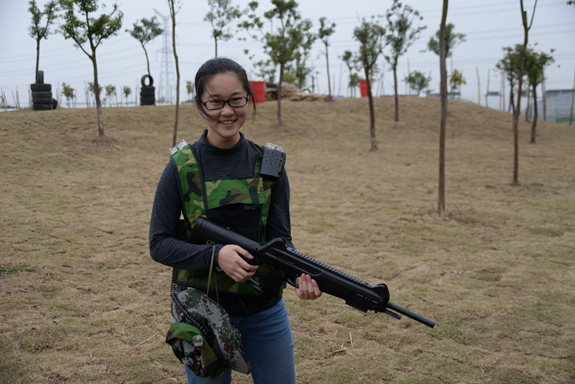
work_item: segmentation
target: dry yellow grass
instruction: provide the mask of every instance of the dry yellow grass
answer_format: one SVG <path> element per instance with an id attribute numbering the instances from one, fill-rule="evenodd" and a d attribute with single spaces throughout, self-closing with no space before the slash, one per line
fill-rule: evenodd
<path id="1" fill-rule="evenodd" d="M 297 249 L 373 284 L 384 282 L 389 285 L 393 302 L 438 322 L 434 330 L 405 318 L 398 322 L 382 314 L 362 313 L 327 295 L 314 302 L 298 301 L 291 289 L 285 292 L 295 339 L 298 383 L 571 383 L 575 381 L 575 274 L 573 253 L 575 249 L 575 129 L 540 121 L 536 146 L 527 144 L 530 124 L 520 123 L 520 185 L 512 188 L 512 138 L 510 114 L 450 101 L 447 132 L 446 199 L 447 211 L 444 217 L 436 216 L 439 99 L 401 98 L 400 125 L 393 128 L 393 99 L 375 99 L 378 151 L 370 153 L 367 100 L 337 100 L 333 103 L 282 103 L 285 127 L 275 127 L 275 102 L 263 103 L 257 122 L 247 124 L 243 131 L 253 142 L 286 144 L 292 196 L 292 228 Z M 97 132 L 95 110 L 24 111 L 0 114 L 0 203 L 0 383 L 185 383 L 183 369 L 163 340 L 171 322 L 168 288 L 171 270 L 150 260 L 147 244 L 148 227 L 155 186 L 168 158 L 174 107 L 105 108 L 106 141 L 94 143 Z M 181 106 L 180 137 L 193 142 L 205 126 L 191 105 Z M 238 384 L 251 382 L 239 373 L 233 377 Z"/>

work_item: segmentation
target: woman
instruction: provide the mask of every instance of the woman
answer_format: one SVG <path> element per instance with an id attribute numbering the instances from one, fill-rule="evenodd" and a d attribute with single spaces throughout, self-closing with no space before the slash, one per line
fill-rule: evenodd
<path id="1" fill-rule="evenodd" d="M 185 148 L 193 161 L 192 171 L 183 171 L 188 165 L 179 164 L 172 158 L 163 172 L 156 191 L 150 229 L 150 252 L 154 260 L 183 272 L 177 284 L 201 287 L 205 280 L 196 276 L 206 275 L 212 265 L 220 288 L 217 294 L 208 280 L 203 289 L 227 311 L 231 321 L 240 331 L 245 354 L 250 364 L 254 383 L 295 383 L 295 375 L 292 334 L 282 294 L 284 284 L 269 266 L 253 258 L 247 251 L 236 245 L 199 245 L 183 241 L 180 234 L 191 231 L 197 217 L 203 217 L 261 243 L 276 238 L 284 238 L 292 248 L 289 207 L 289 184 L 285 168 L 285 155 L 276 175 L 259 175 L 262 156 L 262 148 L 244 137 L 240 130 L 248 117 L 250 104 L 255 118 L 256 106 L 249 102 L 253 97 L 245 70 L 234 61 L 224 58 L 217 58 L 208 61 L 199 69 L 195 79 L 196 96 L 195 101 L 199 112 L 206 121 L 207 128 L 195 143 Z M 297 278 L 299 287 L 296 291 L 298 297 L 307 300 L 320 298 L 321 292 L 316 282 L 308 274 Z M 198 378 L 186 367 L 188 383 L 213 382 L 208 378 Z M 265 288 L 263 292 L 255 291 L 247 281 L 255 277 Z M 234 198 L 234 193 L 250 184 L 247 198 Z M 227 370 L 215 383 L 231 383 L 231 371 Z M 183 211 L 186 219 L 183 233 L 179 219 Z"/>

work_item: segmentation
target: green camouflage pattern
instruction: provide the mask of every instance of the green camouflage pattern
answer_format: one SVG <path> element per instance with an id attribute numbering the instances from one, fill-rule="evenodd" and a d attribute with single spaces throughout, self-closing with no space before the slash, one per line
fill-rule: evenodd
<path id="1" fill-rule="evenodd" d="M 171 160 L 177 168 L 177 173 L 180 186 L 180 195 L 183 200 L 184 211 L 185 220 L 188 225 L 186 229 L 185 238 L 191 238 L 191 229 L 196 220 L 200 217 L 206 217 L 203 192 L 202 179 L 199 167 L 190 145 L 186 145 L 181 149 L 171 156 Z"/>
<path id="2" fill-rule="evenodd" d="M 209 218 L 206 209 L 208 210 L 231 204 L 244 204 L 247 209 L 261 209 L 261 221 L 255 232 L 260 234 L 257 239 L 260 243 L 264 243 L 266 239 L 265 231 L 271 200 L 271 192 L 277 181 L 260 177 L 259 172 L 261 165 L 259 161 L 255 163 L 254 175 L 246 178 L 205 181 L 202 176 L 200 168 L 191 145 L 186 145 L 171 156 L 171 160 L 176 167 L 182 201 L 184 220 L 181 231 L 181 238 L 185 240 L 191 238 L 191 233 L 193 226 L 199 217 Z M 237 283 L 223 272 L 214 271 L 212 280 L 208 283 L 209 271 L 178 269 L 176 282 L 180 285 L 191 287 L 204 288 L 248 296 L 256 296 L 260 295 L 249 283 Z M 269 266 L 256 260 L 260 266 L 254 278 L 257 282 L 263 282 L 272 271 Z M 282 157 L 280 171 L 285 163 L 285 157 Z"/>
<path id="3" fill-rule="evenodd" d="M 177 357 L 199 377 L 211 377 L 213 381 L 218 377 L 228 368 L 246 374 L 250 374 L 250 366 L 244 353 L 240 334 L 237 328 L 230 323 L 229 317 L 224 309 L 206 295 L 192 287 L 183 290 L 176 295 L 177 300 L 190 312 L 202 317 L 206 326 L 211 329 L 215 337 L 213 345 L 209 345 L 203 336 L 203 342 L 201 347 L 194 346 L 193 337 L 202 333 L 195 327 L 185 323 L 185 316 L 176 304 L 172 302 L 172 314 L 177 322 L 171 326 L 166 340 L 172 347 Z"/>
<path id="4" fill-rule="evenodd" d="M 226 368 L 217 358 L 213 350 L 197 328 L 187 323 L 180 322 L 172 324 L 165 341 L 171 346 L 175 354 L 181 362 L 189 368 L 199 377 L 211 377 L 213 381 L 222 374 Z M 198 347 L 193 344 L 193 337 L 199 335 L 202 339 L 202 345 Z"/>

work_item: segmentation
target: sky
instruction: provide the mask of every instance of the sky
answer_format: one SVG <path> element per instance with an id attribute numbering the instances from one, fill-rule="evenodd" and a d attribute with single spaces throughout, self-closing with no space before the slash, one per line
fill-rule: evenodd
<path id="1" fill-rule="evenodd" d="M 489 82 L 489 91 L 501 91 L 501 74 L 494 68 L 503 55 L 502 47 L 523 43 L 523 31 L 519 0 L 451 0 L 446 22 L 455 24 L 454 32 L 466 34 L 466 41 L 454 49 L 453 58 L 447 60 L 447 70 L 461 70 L 467 84 L 461 88 L 461 99 L 485 105 L 484 97 Z M 162 16 L 170 16 L 166 0 L 118 0 L 117 4 L 124 15 L 123 27 L 120 33 L 103 42 L 97 50 L 99 85 L 113 84 L 118 88 L 139 86 L 142 75 L 147 74 L 145 55 L 140 43 L 126 32 L 139 19 L 157 16 L 163 24 Z M 0 89 L 12 104 L 17 91 L 22 105 L 28 104 L 28 88 L 35 79 L 36 41 L 27 34 L 31 21 L 27 0 L 0 0 L 0 76 Z M 553 48 L 554 63 L 546 69 L 545 89 L 573 89 L 575 70 L 575 6 L 566 4 L 567 0 L 538 0 L 529 37 L 530 47 L 549 54 Z M 373 15 L 383 15 L 392 4 L 392 0 L 299 0 L 299 9 L 302 17 L 312 20 L 314 32 L 319 29 L 319 18 L 324 17 L 337 24 L 328 49 L 333 94 L 345 96 L 349 72 L 339 57 L 347 50 L 358 52 L 359 44 L 353 38 L 353 29 L 359 25 L 362 18 L 369 18 Z M 209 8 L 206 0 L 182 0 L 177 17 L 176 36 L 181 78 L 181 99 L 185 101 L 188 97 L 185 87 L 186 80 L 192 80 L 201 64 L 214 56 L 214 43 L 211 37 L 211 25 L 203 20 Z M 63 82 L 77 89 L 79 104 L 83 102 L 87 82 L 93 81 L 92 63 L 86 55 L 60 34 L 55 34 L 41 41 L 40 69 L 44 71 L 45 81 L 61 91 Z M 439 28 L 443 0 L 409 0 L 403 2 L 420 12 L 423 19 L 419 24 L 427 27 L 404 55 L 400 57 L 397 71 L 399 94 L 406 94 L 406 86 L 402 79 L 411 71 L 421 71 L 431 77 L 430 91 L 439 91 L 439 59 L 434 53 L 427 51 L 427 43 Z M 262 45 L 249 37 L 244 42 L 237 39 L 248 35 L 240 32 L 233 40 L 218 43 L 218 56 L 226 56 L 239 62 L 255 80 L 261 80 L 253 76 L 253 62 L 265 58 Z M 166 78 L 162 63 L 164 44 L 168 44 L 171 53 L 171 41 L 160 36 L 146 45 L 150 59 L 151 71 L 157 91 L 161 80 Z M 313 48 L 310 59 L 316 73 L 315 92 L 327 93 L 325 46 L 318 39 Z M 382 56 L 379 63 L 381 80 L 374 84 L 375 94 L 393 94 L 393 74 Z M 272 8 L 271 0 L 260 0 L 259 15 Z M 524 5 L 530 19 L 535 0 L 524 0 Z M 96 12 L 110 11 L 114 1 L 100 0 L 107 7 Z M 233 0 L 233 4 L 245 9 L 249 0 Z M 37 0 L 38 6 L 42 9 L 47 0 Z M 250 59 L 243 51 L 247 49 L 256 58 Z M 490 107 L 497 107 L 497 102 L 490 99 Z M 170 70 L 175 82 L 175 69 L 172 65 Z"/>

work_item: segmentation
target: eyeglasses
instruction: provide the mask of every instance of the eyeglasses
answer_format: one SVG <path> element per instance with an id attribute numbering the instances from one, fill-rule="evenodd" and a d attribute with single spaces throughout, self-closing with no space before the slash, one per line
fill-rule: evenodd
<path id="1" fill-rule="evenodd" d="M 218 110 L 223 109 L 226 103 L 232 108 L 237 108 L 245 106 L 249 102 L 249 97 L 238 97 L 232 98 L 228 100 L 213 100 L 207 101 L 202 103 L 207 110 Z"/>

